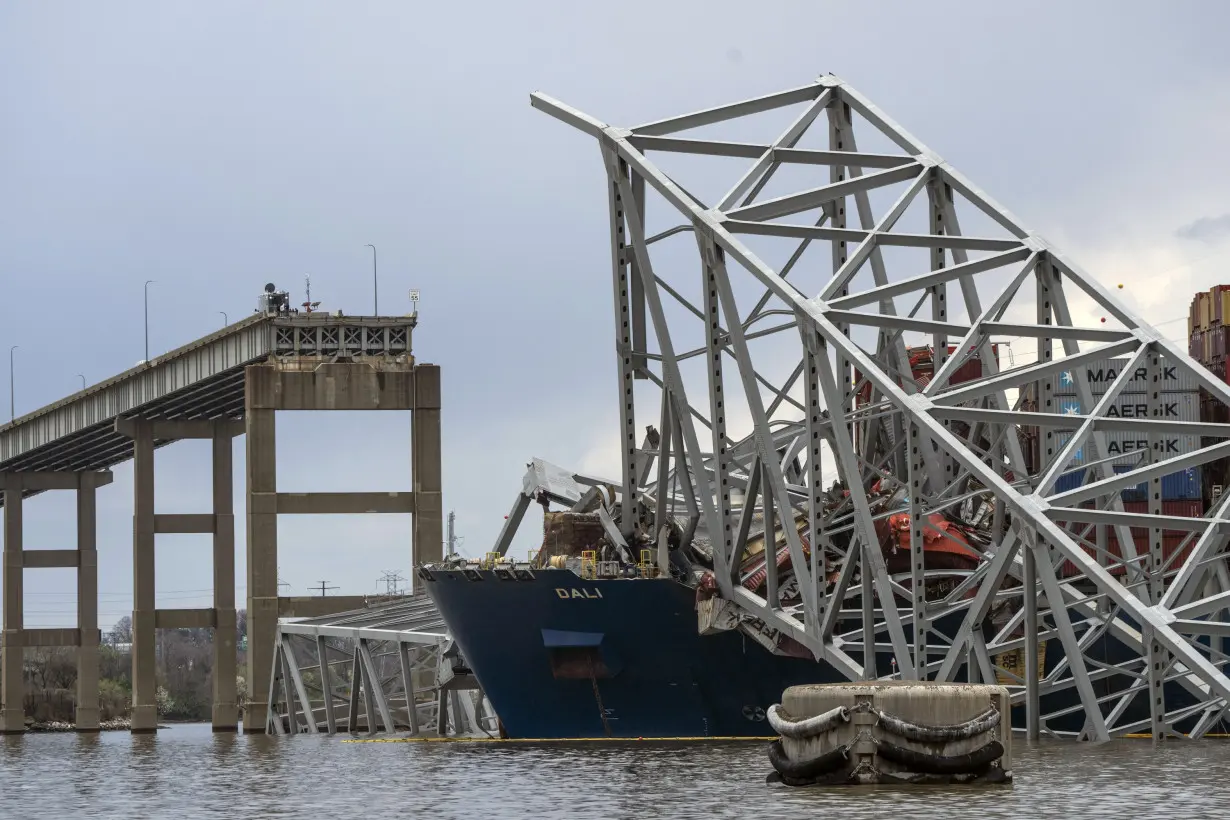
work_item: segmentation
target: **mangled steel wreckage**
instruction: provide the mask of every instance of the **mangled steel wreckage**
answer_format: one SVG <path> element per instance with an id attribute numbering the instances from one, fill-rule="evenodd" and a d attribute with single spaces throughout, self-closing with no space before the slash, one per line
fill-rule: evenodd
<path id="1" fill-rule="evenodd" d="M 719 713 L 728 706 L 754 724 L 779 694 L 763 691 L 805 675 L 850 680 L 886 678 L 1007 682 L 1018 726 L 1096 739 L 1137 731 L 1200 736 L 1221 725 L 1230 693 L 1225 638 L 1230 635 L 1230 577 L 1226 566 L 1227 497 L 1178 515 L 1165 506 L 1163 479 L 1228 455 L 1230 426 L 1167 416 L 1163 409 L 1175 378 L 1217 403 L 1230 404 L 1230 389 L 1046 240 L 1032 232 L 840 78 L 829 75 L 795 89 L 628 128 L 612 127 L 543 94 L 531 104 L 594 138 L 606 177 L 619 403 L 620 474 L 605 481 L 534 461 L 497 543 L 483 561 L 456 559 L 422 569 L 422 576 L 502 719 L 516 711 L 514 678 L 532 676 L 538 660 L 508 667 L 513 657 L 539 656 L 560 711 L 576 697 L 577 724 L 557 731 L 629 731 L 634 697 L 656 698 L 678 715 L 694 709 L 703 731 L 742 732 Z M 691 635 L 673 631 L 681 653 L 697 659 L 735 633 L 813 672 L 755 659 L 736 641 L 725 672 L 697 661 L 671 672 L 643 672 L 642 647 L 663 641 L 689 605 Z M 537 499 L 546 509 L 543 541 L 529 562 L 508 553 L 525 511 Z M 761 676 L 730 697 L 713 682 L 755 663 Z M 684 590 L 665 604 L 627 597 L 632 589 Z M 674 694 L 687 686 L 701 693 L 690 701 Z M 653 662 L 675 670 L 665 653 Z"/>

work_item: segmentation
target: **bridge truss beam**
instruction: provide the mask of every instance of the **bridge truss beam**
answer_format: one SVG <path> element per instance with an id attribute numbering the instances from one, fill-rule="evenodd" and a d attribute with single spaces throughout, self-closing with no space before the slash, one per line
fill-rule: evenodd
<path id="1" fill-rule="evenodd" d="M 619 534 L 626 543 L 655 544 L 669 505 L 740 627 L 776 647 L 793 640 L 849 678 L 976 680 L 1011 674 L 993 659 L 1023 649 L 1027 674 L 1012 687 L 1032 735 L 1043 729 L 1099 739 L 1147 728 L 1155 736 L 1200 736 L 1217 723 L 1230 700 L 1225 637 L 1230 635 L 1230 576 L 1226 570 L 1227 501 L 1195 521 L 1162 515 L 1162 477 L 1230 455 L 1230 425 L 1175 422 L 1165 416 L 1168 379 L 1197 386 L 1216 401 L 1230 405 L 1230 390 L 1051 243 L 1028 228 L 844 81 L 829 74 L 806 86 L 630 128 L 613 127 L 544 94 L 531 94 L 532 105 L 596 139 L 607 180 L 620 402 Z M 983 517 L 985 539 L 970 542 L 977 560 L 946 593 L 928 596 L 932 540 L 954 540 L 935 515 Z M 751 521 L 780 522 L 780 561 L 764 560 L 768 587 L 749 588 L 745 577 Z M 656 468 L 638 456 L 634 434 L 638 410 L 662 423 Z M 884 531 L 905 515 L 905 570 L 890 571 Z M 1125 512 L 1123 492 L 1144 483 L 1146 511 Z M 932 350 L 932 373 L 919 379 L 911 359 L 920 344 Z M 786 125 L 751 143 L 746 135 L 779 113 Z M 1184 429 L 1215 443 L 1185 448 L 1167 446 Z M 1037 344 L 1002 361 L 1006 335 Z M 1124 418 L 1117 404 L 1129 395 L 1146 411 Z M 1110 367 L 1109 388 L 1099 393 L 1090 377 Z M 1164 534 L 1187 533 L 1168 556 Z M 1049 665 L 1038 644 L 1062 646 Z"/>

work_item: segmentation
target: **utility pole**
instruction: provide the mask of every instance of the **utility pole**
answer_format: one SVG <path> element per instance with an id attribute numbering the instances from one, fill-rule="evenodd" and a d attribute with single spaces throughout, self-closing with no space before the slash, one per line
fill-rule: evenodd
<path id="1" fill-rule="evenodd" d="M 10 349 L 10 405 L 11 421 L 15 419 L 15 396 L 14 363 L 14 352 L 20 345 L 13 345 Z"/>
<path id="2" fill-rule="evenodd" d="M 339 588 L 335 586 L 326 586 L 327 582 L 322 580 L 320 582 L 321 597 L 326 597 L 326 590 Z"/>
<path id="3" fill-rule="evenodd" d="M 148 285 L 155 282 L 157 280 L 146 280 L 144 288 L 145 320 L 145 356 L 144 361 L 148 366 L 149 356 L 148 325 Z"/>
<path id="4" fill-rule="evenodd" d="M 377 253 L 376 248 L 373 244 L 367 243 L 365 247 L 371 247 L 373 251 L 373 285 L 374 307 L 373 315 L 378 316 L 378 295 L 377 272 Z"/>

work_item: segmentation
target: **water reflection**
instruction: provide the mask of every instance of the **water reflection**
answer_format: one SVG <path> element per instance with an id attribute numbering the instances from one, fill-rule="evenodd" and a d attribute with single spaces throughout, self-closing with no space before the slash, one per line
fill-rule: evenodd
<path id="1" fill-rule="evenodd" d="M 1122 740 L 1096 746 L 1053 741 L 1033 745 L 1017 742 L 1014 788 L 837 788 L 797 790 L 765 783 L 768 766 L 763 743 L 688 744 L 455 744 L 343 743 L 341 738 L 214 735 L 207 726 L 179 726 L 153 736 L 52 734 L 3 737 L 0 747 L 0 818 L 56 818 L 329 818 L 361 812 L 363 818 L 567 818 L 799 818 L 806 817 L 983 820 L 990 818 L 1209 818 L 1230 816 L 1230 741 L 1172 742 L 1156 748 L 1148 740 Z"/>

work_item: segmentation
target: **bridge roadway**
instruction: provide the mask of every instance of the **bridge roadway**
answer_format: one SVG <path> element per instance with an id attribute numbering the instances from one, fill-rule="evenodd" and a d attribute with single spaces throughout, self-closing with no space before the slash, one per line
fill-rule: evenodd
<path id="1" fill-rule="evenodd" d="M 24 732 L 22 676 L 24 648 L 35 646 L 78 647 L 77 730 L 98 730 L 98 601 L 95 497 L 97 489 L 111 483 L 113 465 L 134 459 L 134 562 L 132 731 L 155 732 L 155 635 L 158 628 L 210 627 L 215 629 L 212 720 L 216 732 L 238 729 L 232 438 L 245 433 L 249 699 L 242 724 L 260 732 L 266 723 L 272 654 L 279 616 L 315 617 L 364 606 L 362 596 L 280 597 L 277 585 L 277 515 L 320 513 L 410 513 L 414 517 L 410 551 L 415 562 L 441 559 L 443 539 L 440 455 L 440 374 L 437 365 L 415 363 L 411 344 L 417 316 L 375 317 L 272 313 L 254 315 L 0 427 L 0 496 L 3 500 L 3 635 L 0 653 L 0 733 Z M 276 489 L 275 411 L 276 410 L 411 410 L 412 489 L 385 493 L 279 493 Z M 157 609 L 154 601 L 155 536 L 159 533 L 212 533 L 214 605 L 206 609 Z M 156 514 L 153 450 L 188 437 L 213 440 L 213 509 L 199 514 Z M 23 582 L 25 570 L 53 567 L 77 569 L 78 616 L 76 629 L 25 628 Z M 25 549 L 22 536 L 22 498 L 52 489 L 77 491 L 77 548 Z"/>

